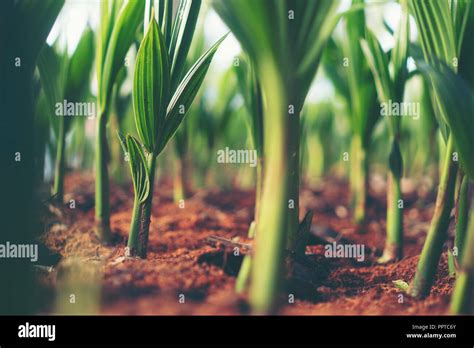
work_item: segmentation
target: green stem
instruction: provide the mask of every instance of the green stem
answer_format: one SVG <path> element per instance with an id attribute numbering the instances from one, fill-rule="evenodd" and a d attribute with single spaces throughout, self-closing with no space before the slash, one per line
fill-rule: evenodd
<path id="1" fill-rule="evenodd" d="M 250 302 L 255 313 L 267 313 L 274 310 L 282 282 L 284 249 L 287 234 L 288 200 L 289 162 L 288 114 L 287 109 L 286 95 L 282 87 L 286 85 L 280 78 L 278 69 L 270 64 L 262 68 L 262 85 L 264 93 L 270 101 L 264 111 L 264 141 L 265 161 L 263 190 L 257 227 L 254 260 L 250 290 Z"/>
<path id="2" fill-rule="evenodd" d="M 64 186 L 65 154 L 65 120 L 62 116 L 59 121 L 59 130 L 56 155 L 55 172 L 53 191 L 53 195 L 55 195 L 58 202 L 62 203 L 64 194 Z"/>
<path id="3" fill-rule="evenodd" d="M 300 120 L 299 113 L 296 109 L 294 114 L 289 116 L 289 167 L 290 171 L 289 186 L 289 200 L 292 200 L 293 205 L 289 207 L 287 235 L 287 246 L 288 250 L 293 250 L 296 242 L 297 235 L 297 231 L 299 224 L 299 196 L 300 164 L 299 166 L 300 158 L 300 141 Z"/>
<path id="4" fill-rule="evenodd" d="M 138 234 L 138 238 L 137 255 L 141 258 L 146 259 L 149 231 L 151 220 L 152 205 L 154 190 L 154 181 L 155 175 L 156 161 L 157 157 L 152 153 L 147 155 L 147 162 L 148 172 L 150 183 L 150 191 L 148 196 L 144 203 L 141 206 L 141 212 L 140 229 Z"/>
<path id="5" fill-rule="evenodd" d="M 249 228 L 248 237 L 254 239 L 256 227 L 258 223 L 258 219 L 260 208 L 260 202 L 262 193 L 263 185 L 263 157 L 259 156 L 257 160 L 256 177 L 256 186 L 255 209 L 255 213 L 254 220 L 251 224 Z M 238 274 L 236 281 L 236 292 L 241 293 L 245 291 L 248 287 L 250 281 L 252 262 L 252 257 L 250 254 L 245 256 Z"/>
<path id="6" fill-rule="evenodd" d="M 174 162 L 175 168 L 173 188 L 174 188 L 173 192 L 174 202 L 177 203 L 181 200 L 186 199 L 188 194 L 187 189 L 187 167 L 185 155 L 181 157 L 177 157 Z"/>
<path id="7" fill-rule="evenodd" d="M 462 264 L 462 259 L 464 244 L 466 237 L 467 231 L 468 211 L 469 209 L 468 198 L 469 178 L 466 176 L 461 174 L 461 182 L 457 199 L 456 210 L 456 224 L 455 245 L 457 253 L 457 257 L 459 264 Z"/>
<path id="8" fill-rule="evenodd" d="M 106 133 L 107 117 L 107 113 L 105 110 L 99 117 L 98 121 L 96 139 L 95 169 L 96 173 L 95 184 L 96 182 L 95 195 L 95 213 L 97 232 L 102 241 L 109 242 L 111 238 L 110 225 L 110 213 L 109 190 L 109 183 L 107 161 L 107 138 Z"/>
<path id="9" fill-rule="evenodd" d="M 119 184 L 125 184 L 125 178 L 123 169 L 122 164 L 123 160 L 123 152 L 119 141 L 112 142 L 110 147 L 111 159 L 110 168 L 111 166 L 111 175 L 115 182 Z M 122 131 L 120 125 L 117 112 L 116 112 L 111 115 L 110 119 L 111 125 L 110 123 L 110 128 Z"/>
<path id="10" fill-rule="evenodd" d="M 259 154 L 258 159 L 257 157 L 256 178 L 256 184 L 255 205 L 254 219 L 258 224 L 258 218 L 260 210 L 261 200 L 263 189 L 263 178 L 264 180 L 263 173 L 263 168 L 264 162 L 263 157 Z"/>
<path id="11" fill-rule="evenodd" d="M 454 291 L 452 296 L 451 311 L 454 314 L 474 314 L 474 253 L 472 252 L 474 249 L 474 215 L 471 213 L 471 220 L 469 226 L 468 234 L 466 244 L 464 247 L 464 257 L 463 257 L 461 269 L 457 278 Z"/>
<path id="12" fill-rule="evenodd" d="M 368 181 L 367 173 L 368 171 L 368 163 L 366 150 L 363 146 L 361 137 L 355 134 L 352 139 L 351 147 L 352 153 L 351 164 L 351 172 L 352 200 L 354 212 L 354 222 L 361 225 L 366 219 L 366 212 Z"/>
<path id="13" fill-rule="evenodd" d="M 127 245 L 128 250 L 126 251 L 127 256 L 134 256 L 137 254 L 138 246 L 138 239 L 140 227 L 141 218 L 142 204 L 139 203 L 137 197 L 135 197 L 133 206 L 132 217 Z"/>
<path id="14" fill-rule="evenodd" d="M 240 268 L 239 273 L 236 280 L 236 284 L 235 288 L 237 293 L 241 293 L 245 291 L 248 287 L 250 279 L 251 272 L 252 266 L 252 256 L 249 254 L 245 255 Z M 248 235 L 249 238 L 254 238 L 255 235 L 256 223 L 254 220 L 250 225 Z"/>
<path id="15" fill-rule="evenodd" d="M 400 178 L 394 178 L 393 174 L 389 173 L 388 181 L 387 204 L 387 237 L 383 254 L 379 262 L 382 263 L 389 262 L 401 259 L 403 256 L 403 209 L 399 207 L 399 203 L 402 199 Z"/>
<path id="16" fill-rule="evenodd" d="M 381 263 L 389 262 L 401 259 L 403 256 L 403 203 L 401 189 L 401 178 L 403 174 L 403 160 L 401 154 L 399 140 L 399 136 L 398 132 L 392 142 L 392 146 L 389 158 L 389 172 L 388 179 L 387 202 L 387 236 L 383 255 L 379 261 Z"/>
<path id="17" fill-rule="evenodd" d="M 451 134 L 448 140 L 445 156 L 444 167 L 439 186 L 435 209 L 425 243 L 422 250 L 414 279 L 410 285 L 408 292 L 411 296 L 418 298 L 423 298 L 429 295 L 436 273 L 444 242 L 445 242 L 450 219 L 450 215 L 454 202 L 454 196 L 456 177 L 458 166 L 456 162 L 452 161 L 453 148 L 453 142 Z"/>

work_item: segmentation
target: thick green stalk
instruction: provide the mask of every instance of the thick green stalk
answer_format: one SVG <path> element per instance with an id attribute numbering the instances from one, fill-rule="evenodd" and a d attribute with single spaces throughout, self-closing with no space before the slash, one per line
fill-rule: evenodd
<path id="1" fill-rule="evenodd" d="M 157 157 L 153 154 L 147 154 L 147 164 L 148 174 L 150 182 L 150 191 L 148 196 L 144 203 L 141 206 L 140 223 L 140 227 L 138 235 L 138 239 L 137 254 L 140 258 L 146 259 L 149 231 L 150 224 L 151 222 L 152 204 L 154 189 L 154 179 L 155 175 L 156 161 Z"/>
<path id="2" fill-rule="evenodd" d="M 133 256 L 137 254 L 138 246 L 138 239 L 140 228 L 142 205 L 135 196 L 132 213 L 132 218 L 130 226 L 129 237 L 127 244 L 127 249 L 128 247 L 127 253 L 126 251 L 127 256 Z"/>
<path id="3" fill-rule="evenodd" d="M 112 141 L 110 148 L 110 162 L 111 175 L 115 183 L 122 185 L 126 182 L 125 172 L 122 165 L 123 159 L 123 152 L 119 141 Z M 119 130 L 121 129 L 119 121 L 117 111 L 111 117 L 109 129 L 114 129 Z"/>
<path id="4" fill-rule="evenodd" d="M 279 76 L 278 68 L 269 62 L 262 71 L 262 88 L 269 102 L 264 111 L 264 142 L 265 160 L 263 189 L 257 228 L 254 261 L 250 290 L 250 300 L 252 307 L 256 313 L 267 313 L 274 310 L 279 293 L 283 272 L 283 258 L 287 233 L 288 201 L 288 182 L 290 176 L 288 142 L 288 116 L 286 98 L 286 94 L 282 87 L 286 85 Z"/>
<path id="5" fill-rule="evenodd" d="M 399 140 L 399 135 L 397 134 L 392 143 L 392 147 L 389 159 L 389 172 L 388 179 L 387 202 L 387 218 L 386 222 L 387 226 L 387 236 L 383 255 L 379 261 L 380 263 L 389 262 L 401 259 L 403 256 L 403 203 L 401 189 L 401 179 L 403 172 L 403 160 L 401 154 Z"/>
<path id="6" fill-rule="evenodd" d="M 464 247 L 464 256 L 462 260 L 461 268 L 457 278 L 454 291 L 452 296 L 451 311 L 454 314 L 474 314 L 474 252 L 473 254 L 474 246 L 474 217 L 471 213 L 471 220 L 469 226 L 468 234 L 466 244 Z"/>
<path id="7" fill-rule="evenodd" d="M 453 140 L 450 134 L 448 141 L 445 156 L 443 173 L 439 185 L 434 214 L 432 218 L 431 223 L 418 264 L 416 273 L 414 279 L 410 285 L 408 292 L 412 297 L 423 298 L 429 295 L 436 273 L 443 246 L 447 236 L 447 232 L 450 220 L 450 215 L 454 202 L 454 194 L 458 164 L 452 160 L 453 148 Z"/>
<path id="8" fill-rule="evenodd" d="M 237 293 L 243 293 L 247 289 L 249 284 L 252 266 L 252 256 L 249 254 L 245 255 L 240 268 L 236 281 L 235 289 Z M 254 238 L 255 234 L 256 223 L 254 220 L 250 225 L 248 235 L 249 238 Z"/>
<path id="9" fill-rule="evenodd" d="M 66 134 L 65 127 L 65 120 L 62 116 L 59 121 L 59 132 L 58 137 L 56 157 L 55 168 L 55 173 L 53 191 L 56 201 L 61 203 L 63 202 L 64 190 L 65 153 L 65 138 Z"/>
<path id="10" fill-rule="evenodd" d="M 462 262 L 462 257 L 467 231 L 468 213 L 469 209 L 468 198 L 469 178 L 466 175 L 461 175 L 461 182 L 457 199 L 456 212 L 456 217 L 457 219 L 456 224 L 455 245 L 457 253 L 457 259 L 460 265 Z"/>
<path id="11" fill-rule="evenodd" d="M 258 218 L 260 210 L 261 200 L 263 189 L 263 181 L 264 177 L 263 175 L 264 171 L 263 167 L 264 163 L 263 156 L 260 154 L 258 154 L 256 172 L 256 183 L 255 204 L 255 210 L 254 215 L 255 213 L 254 219 L 257 225 L 258 222 Z"/>
<path id="12" fill-rule="evenodd" d="M 288 250 L 293 250 L 296 242 L 297 232 L 299 224 L 299 194 L 300 156 L 299 152 L 300 144 L 300 120 L 299 111 L 295 110 L 295 114 L 289 114 L 289 167 L 290 171 L 289 186 L 289 210 L 288 217 L 287 240 L 288 240 L 287 245 Z"/>
<path id="13" fill-rule="evenodd" d="M 366 216 L 366 205 L 367 197 L 368 179 L 367 175 L 368 171 L 368 163 L 366 150 L 362 144 L 362 139 L 354 133 L 351 144 L 351 164 L 350 169 L 352 192 L 352 201 L 354 212 L 354 221 L 358 224 L 364 223 Z"/>
<path id="14" fill-rule="evenodd" d="M 260 208 L 260 204 L 263 188 L 263 158 L 259 153 L 258 155 L 256 171 L 256 183 L 255 206 L 255 213 L 254 220 L 249 227 L 248 238 L 255 238 L 255 233 L 256 227 L 258 223 L 258 219 Z M 245 291 L 250 283 L 251 270 L 252 266 L 252 256 L 249 254 L 244 257 L 243 261 L 236 280 L 236 292 L 241 293 Z"/>
<path id="15" fill-rule="evenodd" d="M 173 181 L 173 195 L 175 203 L 177 203 L 181 200 L 187 199 L 188 193 L 188 169 L 189 171 L 187 160 L 187 154 L 185 154 L 181 157 L 177 157 L 175 161 L 174 160 L 175 169 Z"/>
<path id="16" fill-rule="evenodd" d="M 393 173 L 389 173 L 388 182 L 387 207 L 387 237 L 384 252 L 379 262 L 382 263 L 388 262 L 400 259 L 403 257 L 403 210 L 398 206 L 401 199 L 402 200 L 400 179 L 394 178 Z"/>
<path id="17" fill-rule="evenodd" d="M 99 117 L 97 128 L 96 141 L 95 170 L 96 174 L 95 183 L 95 213 L 97 232 L 102 241 L 106 242 L 110 242 L 111 237 L 110 226 L 110 213 L 109 190 L 109 183 L 107 161 L 107 155 L 108 147 L 106 134 L 107 116 L 107 111 L 104 111 Z"/>

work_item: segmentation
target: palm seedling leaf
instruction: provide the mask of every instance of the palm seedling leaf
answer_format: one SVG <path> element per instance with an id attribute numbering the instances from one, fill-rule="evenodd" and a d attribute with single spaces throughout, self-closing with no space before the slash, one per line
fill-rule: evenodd
<path id="1" fill-rule="evenodd" d="M 449 127 L 452 134 L 456 149 L 460 154 L 459 158 L 463 168 L 470 178 L 474 179 L 474 163 L 471 156 L 474 152 L 474 98 L 473 93 L 466 82 L 459 77 L 453 70 L 444 65 L 438 65 L 438 69 L 426 64 L 420 64 L 419 68 L 427 79 L 431 84 L 436 95 L 437 104 L 444 121 Z"/>
<path id="2" fill-rule="evenodd" d="M 64 94 L 66 99 L 75 101 L 78 99 L 83 98 L 87 90 L 90 81 L 89 76 L 94 60 L 94 35 L 91 28 L 87 27 L 84 31 L 74 52 L 69 60 L 66 84 Z"/>
<path id="3" fill-rule="evenodd" d="M 250 129 L 252 137 L 252 141 L 259 155 L 263 153 L 263 96 L 260 83 L 252 66 L 244 57 L 240 57 L 240 65 L 234 68 L 237 79 L 237 84 L 242 95 L 250 118 Z"/>
<path id="4" fill-rule="evenodd" d="M 172 28 L 170 41 L 168 46 L 169 48 L 171 79 L 171 86 L 174 90 L 178 85 L 181 80 L 189 50 L 192 42 L 201 5 L 201 0 L 185 0 L 180 2 L 177 11 Z"/>
<path id="5" fill-rule="evenodd" d="M 103 70 L 98 68 L 99 78 L 99 99 L 101 104 L 101 108 L 105 108 L 107 102 L 106 98 L 110 96 L 116 76 L 123 64 L 127 51 L 134 40 L 137 29 L 142 19 L 144 11 L 145 2 L 130 0 L 122 8 L 112 28 L 106 28 L 105 34 L 101 34 L 101 38 L 99 46 L 100 53 L 103 57 Z M 107 30 L 110 31 L 110 37 L 107 41 L 105 49 L 104 45 L 103 38 L 107 36 Z M 111 15 L 108 20 L 113 20 Z"/>
<path id="6" fill-rule="evenodd" d="M 118 131 L 117 133 L 123 150 L 128 157 L 128 160 L 132 178 L 135 193 L 139 203 L 143 203 L 148 197 L 150 190 L 150 182 L 147 169 L 146 159 L 143 150 L 143 148 L 139 141 L 134 137 L 130 135 L 123 137 Z"/>
<path id="7" fill-rule="evenodd" d="M 184 118 L 186 113 L 194 99 L 205 77 L 213 57 L 219 46 L 225 38 L 225 36 L 220 39 L 211 47 L 196 61 L 183 78 L 171 98 L 167 108 L 166 117 L 163 127 L 162 135 L 159 141 L 157 155 L 161 152 L 174 134 Z"/>
<path id="8" fill-rule="evenodd" d="M 433 1 L 411 0 L 410 4 L 417 26 L 419 32 L 420 42 L 424 58 L 427 64 L 436 69 L 444 69 L 443 65 L 452 67 L 453 71 L 457 71 L 457 63 L 460 48 L 460 44 L 463 40 L 465 29 L 461 19 L 466 17 L 462 15 L 460 10 L 467 8 L 464 0 L 457 1 L 456 3 L 447 0 Z M 442 111 L 438 109 L 440 105 L 439 96 L 433 92 L 431 96 L 435 113 L 441 132 L 446 141 L 449 131 Z M 454 7 L 449 6 L 451 2 Z"/>
<path id="9" fill-rule="evenodd" d="M 152 18 L 145 36 L 140 46 L 137 56 L 135 70 L 133 92 L 133 103 L 136 127 L 141 140 L 148 152 L 152 153 L 156 151 L 158 139 L 161 139 L 161 133 L 165 118 L 167 102 L 169 97 L 169 91 L 170 75 L 168 53 L 161 33 L 155 18 Z"/>

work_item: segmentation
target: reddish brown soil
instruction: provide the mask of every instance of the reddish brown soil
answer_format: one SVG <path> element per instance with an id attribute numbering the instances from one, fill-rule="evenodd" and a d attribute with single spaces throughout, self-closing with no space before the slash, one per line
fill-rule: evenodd
<path id="1" fill-rule="evenodd" d="M 63 227 L 53 227 L 44 237 L 46 245 L 64 256 L 58 268 L 66 267 L 68 260 L 78 258 L 83 267 L 99 264 L 102 281 L 102 296 L 98 312 L 105 314 L 183 314 L 206 315 L 246 314 L 249 310 L 244 297 L 234 294 L 235 274 L 242 259 L 224 253 L 223 249 L 209 245 L 205 239 L 210 236 L 219 236 L 245 242 L 248 226 L 253 217 L 254 193 L 235 189 L 230 192 L 200 191 L 185 202 L 185 207 L 181 208 L 172 201 L 171 186 L 166 182 L 156 187 L 149 244 L 149 252 L 146 260 L 124 259 L 123 254 L 131 216 L 132 190 L 113 186 L 111 190 L 111 225 L 114 235 L 114 243 L 110 246 L 102 246 L 94 234 L 93 178 L 87 175 L 72 174 L 67 177 L 66 184 L 67 199 L 76 200 L 76 209 L 64 208 L 60 219 Z M 283 305 L 281 314 L 298 315 L 361 314 L 365 315 L 422 314 L 446 314 L 453 282 L 447 271 L 447 257 L 444 253 L 438 271 L 438 278 L 430 296 L 424 300 L 416 300 L 404 295 L 391 281 L 402 279 L 408 282 L 412 279 L 432 211 L 432 202 L 421 208 L 415 193 L 408 192 L 405 213 L 406 246 L 404 259 L 394 264 L 376 265 L 376 255 L 369 255 L 363 263 L 348 259 L 333 259 L 324 257 L 324 247 L 320 245 L 309 246 L 307 250 L 315 253 L 312 257 L 318 266 L 318 285 L 302 298 L 296 297 L 294 303 Z M 313 190 L 304 189 L 301 195 L 302 217 L 307 208 L 314 211 L 313 224 L 339 232 L 353 243 L 364 244 L 369 248 L 379 251 L 384 247 L 384 195 L 371 194 L 368 226 L 357 229 L 351 222 L 348 210 L 348 190 L 345 184 L 332 179 Z M 184 303 L 180 303 L 180 295 L 184 295 Z"/>

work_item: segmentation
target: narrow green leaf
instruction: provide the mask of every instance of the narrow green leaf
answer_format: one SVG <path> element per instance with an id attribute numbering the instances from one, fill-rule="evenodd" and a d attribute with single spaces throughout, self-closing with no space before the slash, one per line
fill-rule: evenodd
<path id="1" fill-rule="evenodd" d="M 382 48 L 374 34 L 369 30 L 367 30 L 367 39 L 361 40 L 361 46 L 373 75 L 375 82 L 377 92 L 381 103 L 385 103 L 393 98 L 393 87 L 388 68 L 388 59 L 387 55 Z"/>
<path id="2" fill-rule="evenodd" d="M 395 44 L 391 56 L 391 64 L 392 72 L 391 77 L 393 84 L 394 99 L 398 101 L 402 101 L 405 88 L 405 85 L 408 73 L 407 64 L 409 44 L 409 18 L 407 0 L 401 0 L 400 2 L 402 9 L 400 21 L 395 36 Z"/>
<path id="3" fill-rule="evenodd" d="M 178 7 L 173 26 L 169 48 L 169 54 L 171 61 L 171 85 L 173 89 L 176 87 L 181 79 L 186 62 L 186 60 L 193 37 L 201 5 L 201 0 L 181 0 Z"/>
<path id="4" fill-rule="evenodd" d="M 434 68 L 426 64 L 419 64 L 419 68 L 425 77 L 431 84 L 436 96 L 437 103 L 444 122 L 448 124 L 453 137 L 456 149 L 459 153 L 459 158 L 464 170 L 471 180 L 474 179 L 474 163 L 471 156 L 474 152 L 474 95 L 467 83 L 463 80 L 451 69 L 445 65 L 438 65 L 438 68 Z"/>
<path id="5" fill-rule="evenodd" d="M 88 27 L 84 31 L 78 44 L 73 54 L 70 59 L 68 66 L 68 70 L 64 95 L 66 99 L 76 101 L 76 99 L 82 98 L 87 89 L 88 85 L 90 81 L 89 76 L 94 60 L 94 34 L 90 27 Z"/>
<path id="6" fill-rule="evenodd" d="M 100 79 L 99 102 L 102 109 L 101 112 L 105 109 L 111 94 L 116 75 L 124 63 L 125 56 L 134 39 L 138 27 L 142 19 L 145 3 L 144 1 L 137 1 L 131 0 L 124 5 L 118 16 L 117 20 L 114 25 L 111 34 L 110 39 L 107 45 L 102 72 Z"/>
<path id="7" fill-rule="evenodd" d="M 448 64 L 452 64 L 453 60 L 457 57 L 457 47 L 453 21 L 449 5 L 449 1 L 445 0 L 434 1 L 416 0 L 411 0 L 411 5 L 420 35 L 420 40 L 425 58 L 432 65 L 437 64 L 438 61 Z"/>
<path id="8" fill-rule="evenodd" d="M 213 57 L 219 46 L 225 38 L 227 36 L 223 36 L 206 52 L 198 59 L 186 74 L 176 89 L 175 93 L 171 99 L 167 109 L 167 114 L 161 139 L 160 139 L 157 153 L 160 153 L 174 134 L 184 118 L 186 113 L 195 97 L 205 77 Z"/>

